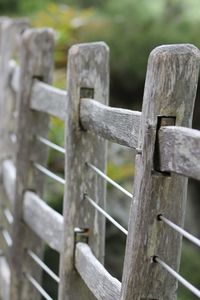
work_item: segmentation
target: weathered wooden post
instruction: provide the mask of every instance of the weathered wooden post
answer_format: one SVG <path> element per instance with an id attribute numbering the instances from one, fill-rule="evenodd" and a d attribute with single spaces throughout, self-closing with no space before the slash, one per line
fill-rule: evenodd
<path id="1" fill-rule="evenodd" d="M 14 55 L 16 58 L 19 47 L 20 35 L 29 25 L 28 21 L 25 19 L 18 19 L 14 20 L 4 17 L 0 19 L 0 79 L 0 120 L 1 118 L 0 127 L 0 160 L 13 156 L 15 147 L 14 146 L 11 139 L 11 135 L 13 132 L 16 124 L 15 123 L 14 112 L 16 108 L 16 99 L 12 99 L 14 98 L 11 92 L 9 84 L 10 80 L 10 73 L 11 69 L 9 64 Z"/>
<path id="2" fill-rule="evenodd" d="M 14 157 L 16 143 L 13 143 L 13 139 L 15 131 L 15 123 L 14 112 L 16 108 L 16 95 L 12 93 L 9 84 L 11 75 L 10 60 L 15 56 L 16 58 L 18 52 L 21 33 L 28 25 L 28 21 L 24 19 L 13 20 L 6 17 L 1 17 L 0 20 L 0 247 L 2 254 L 8 259 L 5 261 L 1 257 L 1 273 L 7 274 L 7 283 L 9 280 L 9 273 L 6 269 L 6 262 L 10 262 L 10 247 L 11 245 L 10 232 L 12 228 L 12 217 L 11 213 L 13 208 L 11 203 L 5 193 L 5 188 L 3 185 L 2 166 L 3 160 Z M 1 296 L 8 300 L 9 294 L 7 286 L 1 282 Z"/>
<path id="3" fill-rule="evenodd" d="M 109 76 L 108 66 L 109 54 L 107 46 L 103 43 L 92 43 L 90 44 L 75 45 L 70 49 L 68 59 L 67 82 L 68 96 L 67 100 L 66 135 L 66 151 L 65 174 L 66 179 L 63 216 L 64 214 L 63 250 L 61 254 L 60 271 L 60 275 L 61 281 L 59 291 L 59 300 L 69 299 L 72 300 L 77 299 L 88 300 L 94 298 L 76 271 L 74 263 L 74 253 L 76 244 L 75 233 L 75 228 L 85 229 L 89 229 L 89 244 L 96 257 L 103 263 L 104 257 L 105 219 L 97 213 L 84 198 L 85 192 L 96 201 L 100 206 L 105 207 L 105 183 L 98 176 L 94 174 L 87 168 L 86 163 L 90 161 L 103 171 L 105 171 L 106 161 L 106 142 L 100 138 L 82 129 L 80 125 L 80 119 L 79 110 L 81 98 L 92 98 L 105 104 L 108 104 Z"/>
<path id="4" fill-rule="evenodd" d="M 33 162 L 44 164 L 46 163 L 47 153 L 44 147 L 37 142 L 36 137 L 36 133 L 46 137 L 48 130 L 48 116 L 42 113 L 37 112 L 30 109 L 31 90 L 34 78 L 38 78 L 43 81 L 49 83 L 51 83 L 53 59 L 53 32 L 49 29 L 43 29 L 39 30 L 26 30 L 22 36 L 20 59 L 20 74 L 18 100 L 19 108 L 17 135 L 16 173 L 15 207 L 14 208 L 13 241 L 11 263 L 11 294 L 10 299 L 15 300 L 35 300 L 41 297 L 34 287 L 28 281 L 26 276 L 29 272 L 40 283 L 41 271 L 27 254 L 27 249 L 30 249 L 40 256 L 42 251 L 42 242 L 27 226 L 22 219 L 23 195 L 26 190 L 34 190 L 41 198 L 43 186 L 43 176 L 37 172 L 34 168 Z"/>
<path id="5" fill-rule="evenodd" d="M 158 221 L 158 215 L 163 214 L 172 220 L 176 221 L 178 225 L 183 226 L 184 218 L 187 187 L 187 179 L 181 175 L 161 173 L 159 169 L 159 141 L 157 137 L 158 130 L 162 126 L 173 125 L 189 127 L 191 126 L 192 117 L 197 85 L 199 68 L 199 50 L 193 46 L 187 45 L 172 45 L 159 47 L 152 51 L 149 58 L 145 87 L 143 104 L 141 126 L 138 145 L 138 153 L 136 156 L 136 170 L 134 188 L 134 192 L 135 196 L 132 202 L 123 275 L 121 300 L 158 299 L 162 299 L 169 300 L 176 299 L 177 281 L 157 264 L 152 261 L 152 258 L 157 255 L 170 265 L 175 270 L 179 269 L 181 246 L 181 238 L 179 234 L 164 225 Z"/>

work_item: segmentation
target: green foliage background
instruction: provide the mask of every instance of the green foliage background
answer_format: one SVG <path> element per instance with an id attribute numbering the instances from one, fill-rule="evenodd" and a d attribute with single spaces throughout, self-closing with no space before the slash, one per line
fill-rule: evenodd
<path id="1" fill-rule="evenodd" d="M 200 25 L 200 5 L 199 0 L 139 0 L 67 0 L 60 1 L 46 0 L 0 0 L 0 9 L 1 15 L 6 14 L 13 16 L 29 16 L 34 27 L 48 26 L 54 28 L 56 36 L 55 64 L 56 68 L 54 84 L 61 88 L 65 88 L 65 71 L 67 60 L 67 49 L 74 43 L 102 40 L 108 43 L 111 51 L 111 105 L 135 109 L 141 109 L 144 81 L 148 56 L 152 49 L 161 44 L 182 43 L 192 43 L 199 47 L 200 43 L 199 29 Z M 181 273 L 192 281 L 196 286 L 200 286 L 200 260 L 199 252 L 188 244 L 184 244 L 181 268 Z M 123 183 L 133 172 L 133 167 L 125 163 L 120 172 L 116 171 L 116 165 L 111 162 L 108 165 L 108 174 L 116 180 Z M 49 184 L 47 188 L 50 192 L 47 196 L 52 206 L 61 212 L 62 200 L 62 190 Z M 56 119 L 52 119 L 50 133 L 50 138 L 58 144 L 63 145 L 63 124 Z M 61 158 L 55 158 L 55 153 L 50 152 L 49 165 L 59 173 L 63 173 Z M 197 299 L 184 289 L 180 288 L 179 300 L 190 300 Z M 49 251 L 46 256 L 51 258 L 53 254 Z M 120 273 L 117 269 L 116 273 L 120 278 Z M 200 110 L 197 106 L 197 117 Z M 119 253 L 124 252 L 118 248 Z M 122 241 L 122 249 L 125 241 Z"/>

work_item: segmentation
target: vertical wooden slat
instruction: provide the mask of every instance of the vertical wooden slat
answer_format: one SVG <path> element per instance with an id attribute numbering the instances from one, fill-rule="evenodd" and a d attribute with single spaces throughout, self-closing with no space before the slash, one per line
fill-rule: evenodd
<path id="1" fill-rule="evenodd" d="M 47 136 L 48 126 L 48 116 L 42 113 L 36 112 L 30 109 L 30 102 L 31 90 L 34 78 L 39 78 L 45 82 L 50 83 L 52 75 L 53 53 L 53 32 L 49 29 L 43 29 L 39 30 L 28 30 L 24 32 L 21 42 L 20 65 L 20 78 L 18 98 L 19 110 L 17 133 L 16 175 L 15 205 L 14 209 L 13 242 L 11 262 L 11 300 L 33 300 L 40 299 L 39 293 L 28 282 L 25 276 L 26 273 L 31 273 L 34 278 L 40 282 L 40 278 L 41 272 L 34 262 L 29 259 L 27 253 L 27 247 L 40 255 L 42 250 L 42 245 L 40 240 L 28 227 L 22 220 L 22 209 L 24 192 L 29 189 L 34 190 L 41 196 L 43 187 L 44 177 L 34 169 L 33 161 L 45 164 L 47 156 L 46 148 L 36 142 L 35 135 L 39 134 L 43 136 Z"/>
<path id="2" fill-rule="evenodd" d="M 94 98 L 100 102 L 106 104 L 108 103 L 109 75 L 108 67 L 109 53 L 107 46 L 103 43 L 94 43 L 90 44 L 75 45 L 70 49 L 68 59 L 67 82 L 68 93 L 66 127 L 66 154 L 65 171 L 66 181 L 64 203 L 64 230 L 63 251 L 61 255 L 60 270 L 61 281 L 59 291 L 59 300 L 70 299 L 72 300 L 77 299 L 87 300 L 95 298 L 87 288 L 75 269 L 74 264 L 74 227 L 89 228 L 90 232 L 89 239 L 89 244 L 96 257 L 103 263 L 104 255 L 105 221 L 103 217 L 96 212 L 84 198 L 84 193 L 86 193 L 96 201 L 100 206 L 105 207 L 105 183 L 96 175 L 86 167 L 86 162 L 91 162 L 104 171 L 106 163 L 106 142 L 100 138 L 82 129 L 80 125 L 80 119 L 79 110 L 81 98 L 87 97 Z"/>
<path id="3" fill-rule="evenodd" d="M 173 221 L 182 226 L 184 221 L 185 208 L 187 185 L 187 179 L 182 176 L 174 174 L 166 174 L 159 172 L 159 148 L 154 144 L 158 145 L 156 132 L 159 125 L 173 124 L 174 120 L 177 126 L 191 127 L 193 108 L 196 92 L 199 67 L 199 50 L 191 45 L 171 45 L 159 47 L 152 51 L 149 58 L 146 80 L 144 95 L 141 125 L 138 147 L 140 150 L 136 157 L 136 170 L 134 187 L 135 196 L 133 200 L 131 209 L 123 275 L 121 299 L 125 300 L 148 299 L 159 299 L 171 300 L 176 299 L 177 283 L 159 264 L 152 262 L 152 256 L 157 255 L 177 271 L 179 268 L 181 245 L 181 236 L 175 232 L 157 219 L 158 214 L 162 214 Z"/>
<path id="4" fill-rule="evenodd" d="M 9 64 L 10 59 L 15 55 L 16 57 L 19 47 L 19 42 L 20 36 L 22 31 L 29 26 L 28 20 L 24 19 L 13 20 L 6 17 L 1 17 L 0 20 L 0 211 L 0 248 L 5 256 L 8 262 L 10 263 L 10 248 L 6 243 L 5 239 L 3 235 L 3 230 L 7 231 L 10 236 L 12 225 L 8 225 L 8 222 L 5 217 L 4 212 L 4 208 L 9 208 L 12 213 L 12 208 L 5 194 L 5 185 L 3 188 L 2 167 L 2 163 L 5 158 L 10 157 L 14 157 L 15 153 L 15 144 L 11 140 L 10 135 L 15 131 L 14 127 L 15 123 L 14 112 L 16 105 L 16 97 L 12 93 L 9 88 L 10 71 Z"/>
<path id="5" fill-rule="evenodd" d="M 30 25 L 26 19 L 19 19 L 13 20 L 5 17 L 0 19 L 0 76 L 0 120 L 1 118 L 0 127 L 0 160 L 13 156 L 15 147 L 11 140 L 11 135 L 15 130 L 15 121 L 14 112 L 16 108 L 16 95 L 13 95 L 9 87 L 10 74 L 9 61 L 13 56 L 17 57 L 17 53 L 19 48 L 19 42 L 21 33 Z"/>

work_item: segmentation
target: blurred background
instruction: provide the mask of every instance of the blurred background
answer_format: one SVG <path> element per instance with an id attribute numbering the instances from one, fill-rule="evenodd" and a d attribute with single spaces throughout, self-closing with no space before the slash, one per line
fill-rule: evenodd
<path id="1" fill-rule="evenodd" d="M 111 54 L 110 71 L 111 77 L 110 82 L 110 105 L 141 111 L 143 92 L 148 55 L 152 49 L 161 44 L 184 43 L 191 43 L 200 48 L 200 4 L 199 0 L 139 0 L 46 0 L 0 0 L 0 14 L 15 17 L 29 17 L 32 27 L 51 27 L 55 30 L 56 38 L 54 85 L 62 89 L 66 89 L 66 75 L 67 53 L 70 46 L 76 43 L 102 40 L 106 42 L 110 48 Z M 131 192 L 134 178 L 134 153 L 128 148 L 109 143 L 107 174 Z M 106 268 L 115 276 L 120 279 L 122 270 L 125 245 L 125 238 L 118 230 L 107 223 L 106 248 Z M 189 187 L 185 228 L 200 238 L 200 203 L 199 199 L 200 189 L 200 183 L 190 180 Z M 200 287 L 200 251 L 184 240 L 181 264 L 181 274 L 198 287 Z M 125 197 L 108 186 L 107 195 L 107 211 L 124 226 L 127 227 L 127 223 L 130 203 Z M 47 180 L 44 199 L 57 211 L 62 212 L 62 202 L 63 192 L 62 187 Z M 53 117 L 50 124 L 49 139 L 63 147 L 64 141 L 64 123 Z M 49 168 L 57 173 L 64 174 L 64 157 L 58 155 L 52 150 L 49 154 Z M 58 273 L 59 257 L 55 252 L 46 247 L 45 254 L 45 261 L 54 271 Z M 54 299 L 56 299 L 57 287 L 45 274 L 43 279 L 45 288 Z M 198 90 L 194 116 L 193 127 L 200 130 L 200 104 L 199 100 L 200 90 Z M 197 298 L 180 286 L 178 296 L 178 300 L 191 300 Z"/>

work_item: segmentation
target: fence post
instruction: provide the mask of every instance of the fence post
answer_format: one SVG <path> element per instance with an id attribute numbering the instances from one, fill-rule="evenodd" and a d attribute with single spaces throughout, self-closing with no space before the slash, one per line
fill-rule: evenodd
<path id="1" fill-rule="evenodd" d="M 193 109 L 198 79 L 199 63 L 199 50 L 195 47 L 191 45 L 171 45 L 158 47 L 151 52 L 149 59 L 145 87 L 142 113 L 141 126 L 138 145 L 138 153 L 136 156 L 136 170 L 134 188 L 134 192 L 135 196 L 133 200 L 131 209 L 123 275 L 121 299 L 125 300 L 140 299 L 159 299 L 171 300 L 176 299 L 177 285 L 177 281 L 157 264 L 152 261 L 152 256 L 157 255 L 171 266 L 175 271 L 179 269 L 181 246 L 181 236 L 169 228 L 168 228 L 158 220 L 157 216 L 161 213 L 181 226 L 183 226 L 185 210 L 185 206 L 187 190 L 187 179 L 179 175 L 159 172 L 159 151 L 157 137 L 157 133 L 160 126 L 172 125 L 190 127 L 192 119 Z"/>
<path id="2" fill-rule="evenodd" d="M 14 20 L 4 17 L 0 19 L 1 26 L 0 35 L 0 97 L 0 116 L 1 120 L 0 125 L 0 137 L 1 141 L 0 146 L 0 160 L 13 156 L 14 152 L 14 148 L 11 139 L 11 135 L 13 132 L 16 124 L 15 123 L 14 112 L 16 108 L 16 102 L 15 95 L 12 95 L 9 85 L 10 76 L 10 72 L 9 63 L 13 56 L 17 57 L 17 52 L 19 48 L 19 42 L 21 33 L 30 25 L 26 19 L 18 19 Z"/>
<path id="3" fill-rule="evenodd" d="M 14 158 L 15 150 L 15 144 L 11 138 L 15 132 L 15 123 L 14 112 L 16 108 L 16 95 L 12 93 L 12 92 L 9 86 L 10 80 L 10 71 L 9 65 L 10 59 L 17 56 L 17 52 L 19 47 L 19 41 L 21 33 L 28 25 L 28 21 L 25 19 L 12 20 L 6 17 L 0 17 L 0 121 L 1 119 L 0 126 L 0 245 L 1 251 L 6 258 L 8 263 L 10 263 L 10 253 L 9 240 L 7 237 L 7 243 L 3 232 L 9 235 L 13 225 L 9 223 L 5 216 L 5 210 L 9 209 L 12 213 L 13 208 L 6 195 L 2 180 L 3 180 L 2 173 L 2 163 L 4 159 L 10 158 Z M 8 291 L 2 283 L 1 293 L 6 294 L 6 298 L 9 298 Z M 7 273 L 3 269 L 2 272 Z"/>
<path id="4" fill-rule="evenodd" d="M 40 78 L 43 82 L 51 83 L 53 56 L 53 34 L 51 30 L 47 29 L 39 30 L 26 30 L 22 36 L 20 59 L 20 76 L 18 100 L 19 108 L 17 135 L 16 173 L 16 183 L 15 198 L 14 217 L 13 232 L 12 236 L 13 240 L 13 246 L 11 252 L 11 300 L 31 300 L 41 299 L 39 293 L 29 283 L 25 274 L 31 272 L 31 274 L 40 284 L 41 271 L 27 255 L 27 249 L 30 249 L 39 255 L 42 255 L 42 242 L 28 227 L 22 220 L 23 196 L 25 191 L 29 189 L 34 190 L 41 197 L 43 185 L 43 176 L 34 169 L 33 162 L 45 164 L 47 157 L 47 152 L 45 148 L 37 142 L 35 135 L 39 134 L 45 137 L 48 131 L 48 116 L 42 113 L 37 112 L 30 109 L 30 104 L 31 90 L 34 78 Z"/>
<path id="5" fill-rule="evenodd" d="M 74 231 L 75 227 L 84 228 L 89 228 L 89 244 L 96 257 L 103 263 L 104 257 L 105 221 L 103 217 L 96 212 L 84 198 L 85 192 L 96 201 L 100 206 L 105 207 L 105 183 L 87 168 L 86 162 L 91 162 L 103 171 L 105 171 L 106 163 L 106 143 L 103 139 L 83 130 L 80 125 L 79 111 L 81 98 L 92 98 L 105 104 L 108 104 L 109 76 L 108 66 L 109 54 L 108 47 L 103 43 L 92 43 L 90 44 L 75 45 L 70 49 L 68 58 L 67 81 L 68 94 L 67 103 L 66 132 L 66 151 L 65 174 L 66 179 L 63 214 L 64 218 L 63 250 L 61 254 L 60 271 L 60 275 L 61 281 L 59 291 L 59 300 L 69 299 L 72 300 L 77 299 L 88 300 L 94 298 L 76 271 L 74 265 L 75 235 Z"/>

